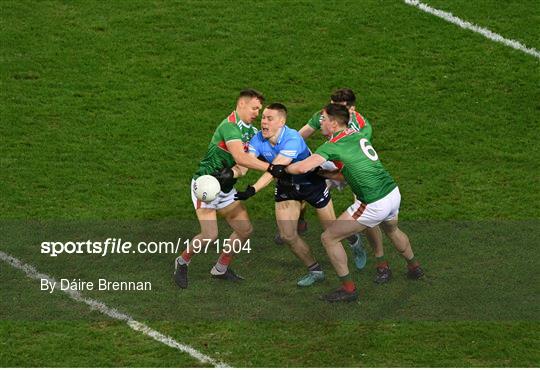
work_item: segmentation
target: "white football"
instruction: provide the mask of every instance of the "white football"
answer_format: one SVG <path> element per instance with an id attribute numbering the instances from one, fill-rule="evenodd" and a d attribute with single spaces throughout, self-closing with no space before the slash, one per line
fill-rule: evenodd
<path id="1" fill-rule="evenodd" d="M 210 175 L 204 175 L 197 178 L 194 183 L 193 188 L 195 195 L 197 199 L 207 203 L 212 202 L 217 197 L 221 190 L 219 182 L 216 178 Z"/>

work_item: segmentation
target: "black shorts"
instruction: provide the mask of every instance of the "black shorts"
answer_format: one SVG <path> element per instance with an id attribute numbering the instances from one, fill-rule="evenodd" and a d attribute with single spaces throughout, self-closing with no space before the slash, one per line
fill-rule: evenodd
<path id="1" fill-rule="evenodd" d="M 306 201 L 315 208 L 323 208 L 330 202 L 331 198 L 330 193 L 323 178 L 317 176 L 311 183 L 297 184 L 283 184 L 278 181 L 275 191 L 275 202 L 288 201 L 286 200 Z"/>

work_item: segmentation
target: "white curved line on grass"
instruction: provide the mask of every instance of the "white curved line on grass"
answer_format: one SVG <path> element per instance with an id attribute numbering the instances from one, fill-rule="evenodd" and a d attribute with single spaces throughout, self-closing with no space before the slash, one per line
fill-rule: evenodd
<path id="1" fill-rule="evenodd" d="M 540 59 L 540 52 L 533 48 L 528 47 L 515 40 L 508 39 L 487 29 L 463 20 L 455 16 L 451 13 L 433 8 L 417 0 L 404 0 L 405 3 L 409 5 L 414 6 L 425 12 L 429 13 L 443 19 L 460 27 L 478 33 L 491 40 L 505 45 L 533 56 Z"/>
<path id="2" fill-rule="evenodd" d="M 207 363 L 217 367 L 230 367 L 227 364 L 216 360 L 206 355 L 187 345 L 178 342 L 172 338 L 161 333 L 153 329 L 142 323 L 135 320 L 129 315 L 121 312 L 113 308 L 108 307 L 105 303 L 92 299 L 83 297 L 79 290 L 62 290 L 75 301 L 87 304 L 91 309 L 96 310 L 116 320 L 125 321 L 130 328 L 134 330 L 142 333 L 161 343 L 186 353 L 202 363 Z M 14 267 L 24 272 L 28 277 L 38 280 L 45 279 L 52 283 L 57 281 L 55 279 L 45 274 L 38 272 L 35 267 L 25 263 L 10 255 L 0 251 L 0 259 Z"/>

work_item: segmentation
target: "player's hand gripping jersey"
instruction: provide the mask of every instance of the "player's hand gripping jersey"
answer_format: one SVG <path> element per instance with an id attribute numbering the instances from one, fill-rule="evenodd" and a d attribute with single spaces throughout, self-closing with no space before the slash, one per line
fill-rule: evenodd
<path id="1" fill-rule="evenodd" d="M 256 128 L 243 122 L 238 116 L 236 112 L 232 112 L 226 119 L 224 119 L 216 129 L 213 135 L 205 156 L 201 161 L 198 168 L 193 177 L 193 180 L 203 175 L 212 174 L 222 169 L 224 162 L 228 167 L 232 167 L 236 164 L 233 157 L 227 149 L 226 142 L 230 141 L 239 140 L 243 142 L 246 152 L 249 140 L 258 132 Z M 230 192 L 236 180 L 227 188 L 220 190 L 225 193 Z"/>
<path id="2" fill-rule="evenodd" d="M 365 118 L 358 112 L 354 112 L 350 115 L 350 119 L 348 124 L 348 128 L 362 133 L 370 141 L 372 137 L 372 127 L 368 120 Z M 322 110 L 313 114 L 307 123 L 312 128 L 316 130 L 320 130 L 322 118 Z M 321 167 L 325 170 L 332 171 L 336 169 L 341 170 L 343 166 L 343 163 L 336 161 L 328 161 Z M 336 188 L 341 192 L 347 184 L 347 182 L 336 180 L 327 179 L 328 188 Z"/>
<path id="3" fill-rule="evenodd" d="M 378 156 L 367 137 L 363 133 L 350 129 L 346 129 L 337 133 L 317 149 L 316 153 L 328 160 L 343 162 L 342 172 L 351 189 L 358 199 L 367 204 L 372 203 L 388 195 L 397 185 L 378 159 Z"/>
<path id="4" fill-rule="evenodd" d="M 355 131 L 362 132 L 367 139 L 371 141 L 372 135 L 372 127 L 368 120 L 363 117 L 360 113 L 354 111 L 351 115 L 348 125 L 349 128 Z M 322 111 L 318 111 L 311 117 L 307 123 L 309 126 L 316 130 L 320 130 L 321 126 L 321 115 Z"/>

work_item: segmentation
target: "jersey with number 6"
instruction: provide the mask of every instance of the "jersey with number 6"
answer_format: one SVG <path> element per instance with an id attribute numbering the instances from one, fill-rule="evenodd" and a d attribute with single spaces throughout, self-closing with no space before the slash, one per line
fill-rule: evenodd
<path id="1" fill-rule="evenodd" d="M 368 120 L 364 118 L 361 114 L 357 112 L 353 112 L 350 116 L 350 120 L 348 124 L 349 128 L 363 133 L 370 141 L 372 137 L 372 127 Z M 320 130 L 321 126 L 322 114 L 322 110 L 314 114 L 307 123 L 311 127 L 316 130 Z"/>
<path id="2" fill-rule="evenodd" d="M 197 179 L 199 176 L 211 174 L 223 168 L 223 162 L 230 168 L 236 164 L 233 157 L 229 152 L 226 145 L 226 141 L 241 140 L 244 144 L 244 149 L 247 153 L 248 144 L 251 138 L 256 134 L 257 130 L 254 126 L 246 124 L 240 119 L 234 110 L 226 119 L 224 119 L 216 129 L 213 135 L 205 156 L 199 164 L 199 167 L 193 176 L 193 179 Z M 226 193 L 232 190 L 233 184 L 229 188 L 220 190 Z"/>
<path id="3" fill-rule="evenodd" d="M 343 163 L 342 173 L 356 197 L 364 203 L 372 203 L 384 197 L 392 191 L 397 185 L 393 179 L 383 166 L 379 159 L 377 154 L 371 145 L 369 139 L 363 134 L 347 128 L 346 130 L 336 133 L 330 140 L 320 146 L 315 153 L 320 155 L 328 160 L 336 160 Z"/>

